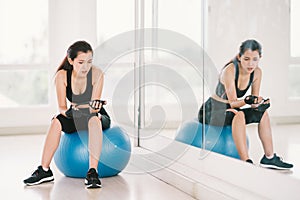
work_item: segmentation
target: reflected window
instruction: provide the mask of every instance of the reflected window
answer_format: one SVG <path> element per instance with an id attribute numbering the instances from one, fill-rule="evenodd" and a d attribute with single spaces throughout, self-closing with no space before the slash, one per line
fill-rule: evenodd
<path id="1" fill-rule="evenodd" d="M 300 37 L 299 39 L 300 32 L 300 28 L 299 24 L 300 20 L 300 1 L 296 0 L 291 0 L 291 24 L 290 31 L 291 29 L 291 38 L 290 42 L 291 48 L 291 57 L 300 57 Z"/>
<path id="2" fill-rule="evenodd" d="M 289 67 L 289 88 L 288 86 L 289 97 L 293 99 L 299 99 L 300 97 L 300 76 L 299 78 L 300 70 L 300 36 L 299 38 L 300 32 L 300 28 L 299 24 L 300 20 L 300 1 L 296 0 L 291 0 L 290 11 L 290 51 L 291 63 Z"/>

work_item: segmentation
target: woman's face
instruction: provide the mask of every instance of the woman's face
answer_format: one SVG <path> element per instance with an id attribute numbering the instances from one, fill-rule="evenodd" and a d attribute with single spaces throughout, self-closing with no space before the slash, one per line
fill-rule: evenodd
<path id="1" fill-rule="evenodd" d="M 249 73 L 249 74 L 253 72 L 258 65 L 260 58 L 259 52 L 257 50 L 253 51 L 249 49 L 244 52 L 244 53 L 240 58 L 240 60 L 241 66 L 244 72 Z"/>
<path id="2" fill-rule="evenodd" d="M 82 77 L 87 75 L 92 66 L 93 55 L 91 51 L 86 52 L 88 53 L 80 52 L 78 52 L 78 54 L 76 58 L 72 61 L 69 60 L 70 64 L 74 65 L 73 66 L 73 70 L 76 72 L 77 76 L 78 76 Z"/>

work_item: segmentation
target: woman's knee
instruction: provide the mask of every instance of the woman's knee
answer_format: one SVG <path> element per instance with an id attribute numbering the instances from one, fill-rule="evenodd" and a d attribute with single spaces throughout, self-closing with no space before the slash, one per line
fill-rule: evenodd
<path id="1" fill-rule="evenodd" d="M 235 120 L 239 120 L 237 121 L 245 122 L 245 116 L 244 112 L 240 111 L 239 111 L 235 114 L 234 119 Z"/>
<path id="2" fill-rule="evenodd" d="M 51 122 L 51 127 L 57 130 L 60 130 L 61 132 L 62 128 L 60 121 L 55 117 L 54 116 Z"/>
<path id="3" fill-rule="evenodd" d="M 269 115 L 267 110 L 266 110 L 261 118 L 260 122 L 266 120 L 268 120 L 269 119 Z"/>
<path id="4" fill-rule="evenodd" d="M 101 121 L 99 117 L 97 116 L 93 116 L 89 119 L 88 124 L 88 126 L 91 127 L 101 127 Z"/>

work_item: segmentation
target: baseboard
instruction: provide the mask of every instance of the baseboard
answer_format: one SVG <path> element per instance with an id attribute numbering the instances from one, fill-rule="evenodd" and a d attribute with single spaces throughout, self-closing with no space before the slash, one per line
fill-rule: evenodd
<path id="1" fill-rule="evenodd" d="M 48 128 L 48 125 L 42 125 L 38 126 L 29 126 L 11 127 L 0 127 L 0 134 L 1 136 L 12 135 L 24 135 L 29 134 L 27 135 L 38 134 L 45 134 Z"/>
<path id="2" fill-rule="evenodd" d="M 281 125 L 296 124 L 300 124 L 300 116 L 273 116 L 270 118 L 272 123 L 277 125 Z"/>

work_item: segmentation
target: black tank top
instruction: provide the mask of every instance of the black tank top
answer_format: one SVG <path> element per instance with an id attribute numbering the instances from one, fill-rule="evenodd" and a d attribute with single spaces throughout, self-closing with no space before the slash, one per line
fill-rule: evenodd
<path id="1" fill-rule="evenodd" d="M 80 103 L 90 101 L 91 99 L 93 89 L 92 80 L 92 69 L 90 69 L 87 75 L 87 81 L 86 88 L 83 94 L 77 95 L 72 92 L 71 81 L 72 70 L 67 70 L 67 82 L 66 93 L 67 99 L 71 102 L 76 103 Z"/>
<path id="2" fill-rule="evenodd" d="M 236 94 L 238 98 L 242 97 L 244 96 L 251 85 L 253 81 L 254 76 L 254 72 L 251 73 L 250 76 L 249 82 L 247 88 L 243 90 L 240 90 L 238 87 L 239 70 L 238 63 L 237 59 L 235 59 L 231 62 L 234 64 L 235 68 L 235 82 Z M 223 99 L 228 100 L 225 89 L 225 86 L 220 82 L 220 78 L 217 86 L 216 89 L 216 95 Z M 229 65 L 227 63 L 227 65 L 225 67 Z"/>

